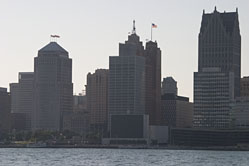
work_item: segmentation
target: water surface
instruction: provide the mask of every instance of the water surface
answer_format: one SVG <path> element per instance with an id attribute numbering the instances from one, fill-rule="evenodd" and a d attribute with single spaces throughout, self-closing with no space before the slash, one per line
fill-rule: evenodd
<path id="1" fill-rule="evenodd" d="M 141 149 L 60 149 L 38 148 L 29 149 L 25 148 L 24 149 L 18 148 L 17 149 L 13 148 L 0 148 L 0 166 L 65 166 L 133 166 L 148 166 L 152 165 L 159 166 L 182 166 L 180 165 L 189 166 L 222 166 L 220 165 L 229 166 L 249 166 L 249 152 L 239 151 L 205 151 L 195 150 L 197 151 L 189 150 L 163 150 Z"/>

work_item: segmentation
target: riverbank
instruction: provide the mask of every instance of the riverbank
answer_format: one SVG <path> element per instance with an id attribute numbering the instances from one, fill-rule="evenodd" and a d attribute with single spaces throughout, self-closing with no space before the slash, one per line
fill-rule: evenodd
<path id="1" fill-rule="evenodd" d="M 203 147 L 198 147 L 180 146 L 171 146 L 173 145 L 165 146 L 156 146 L 138 145 L 55 145 L 37 146 L 29 146 L 21 144 L 13 144 L 11 145 L 0 145 L 0 148 L 92 148 L 115 149 L 158 149 L 177 150 L 206 150 L 225 151 L 249 151 L 249 147 L 233 146 L 227 146 L 223 147 L 221 146 Z"/>

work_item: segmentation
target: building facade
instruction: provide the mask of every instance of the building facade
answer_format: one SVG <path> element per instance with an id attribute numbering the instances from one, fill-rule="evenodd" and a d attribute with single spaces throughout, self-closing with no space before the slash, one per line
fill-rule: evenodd
<path id="1" fill-rule="evenodd" d="M 119 56 L 111 56 L 109 59 L 109 79 L 108 106 L 109 110 L 108 117 L 108 129 L 111 134 L 111 125 L 116 125 L 111 123 L 114 116 L 119 115 L 125 115 L 123 116 L 132 115 L 145 115 L 145 65 L 146 63 L 144 55 L 144 48 L 142 44 L 139 39 L 139 37 L 136 33 L 134 25 L 132 34 L 128 36 L 128 40 L 123 44 L 119 44 Z"/>
<path id="2" fill-rule="evenodd" d="M 14 83 L 10 84 L 11 104 L 11 113 L 24 114 L 23 116 L 25 116 L 25 124 L 23 130 L 31 130 L 31 115 L 33 108 L 33 91 L 34 73 L 32 72 L 20 72 L 18 75 L 19 80 L 18 83 Z"/>
<path id="3" fill-rule="evenodd" d="M 107 132 L 107 126 L 108 106 L 108 86 L 109 70 L 105 69 L 97 69 L 94 74 L 88 73 L 87 78 L 86 92 L 87 102 L 87 111 L 89 112 L 90 116 L 90 121 L 91 131 L 95 133 L 99 133 L 102 135 Z"/>
<path id="4" fill-rule="evenodd" d="M 213 13 L 203 13 L 199 36 L 198 53 L 198 72 L 194 72 L 194 127 L 205 128 L 213 128 L 217 129 L 222 128 L 230 128 L 230 118 L 231 108 L 229 103 L 236 97 L 240 97 L 241 58 L 241 40 L 238 16 L 238 11 L 234 12 L 228 12 L 220 13 L 215 9 Z"/>
<path id="5" fill-rule="evenodd" d="M 249 97 L 237 97 L 231 104 L 231 127 L 236 128 L 249 128 Z"/>
<path id="6" fill-rule="evenodd" d="M 249 77 L 243 77 L 242 79 L 241 77 L 240 88 L 240 96 L 243 97 L 249 97 Z"/>
<path id="7" fill-rule="evenodd" d="M 162 96 L 161 100 L 162 105 L 161 110 L 162 108 L 162 117 L 161 121 L 163 122 L 162 124 L 166 126 L 173 127 L 188 128 L 192 127 L 193 121 L 193 103 L 189 102 L 189 98 L 180 96 L 176 96 L 175 94 L 171 93 L 167 93 L 163 95 Z"/>
<path id="8" fill-rule="evenodd" d="M 50 42 L 50 43 L 38 51 L 38 55 L 35 59 L 34 64 L 34 111 L 32 117 L 32 129 L 35 130 L 39 129 L 52 130 L 63 130 L 63 114 L 72 111 L 73 103 L 73 95 L 72 72 L 72 59 L 69 58 L 68 52 L 55 42 Z"/>
<path id="9" fill-rule="evenodd" d="M 224 73 L 218 68 L 207 68 L 200 72 L 195 72 L 194 75 L 194 127 L 203 128 L 230 128 L 230 116 L 231 108 L 230 104 L 234 98 L 234 76 L 233 72 L 228 73 Z"/>
<path id="10" fill-rule="evenodd" d="M 217 11 L 215 6 L 215 9 L 213 13 L 207 13 L 203 12 L 201 26 L 199 35 L 198 52 L 198 72 L 201 72 L 203 68 L 214 67 L 219 67 L 221 70 L 221 72 L 234 72 L 234 96 L 239 98 L 240 94 L 240 90 L 241 68 L 241 38 L 239 24 L 238 14 L 238 10 L 235 12 L 227 12 L 221 13 Z"/>
<path id="11" fill-rule="evenodd" d="M 173 77 L 165 77 L 167 78 L 163 78 L 162 87 L 161 94 L 163 95 L 167 93 L 167 94 L 172 93 L 170 94 L 178 95 L 178 92 L 177 83 L 174 79 Z"/>
<path id="12" fill-rule="evenodd" d="M 0 133 L 3 132 L 9 132 L 11 127 L 11 117 L 10 112 L 11 108 L 10 99 L 10 95 L 7 91 L 7 88 L 1 88 L 0 86 Z"/>
<path id="13" fill-rule="evenodd" d="M 81 135 L 84 137 L 85 137 L 89 134 L 90 130 L 90 115 L 88 110 L 87 109 L 87 104 L 86 95 L 78 94 L 80 95 L 74 95 L 73 98 L 73 111 L 71 112 L 66 112 L 63 117 L 63 129 L 66 130 L 72 131 Z"/>
<path id="14" fill-rule="evenodd" d="M 162 116 L 161 109 L 161 51 L 157 44 L 157 42 L 150 41 L 146 43 L 146 48 L 144 53 L 146 62 L 145 73 L 145 108 L 146 114 L 150 115 L 149 116 L 150 125 L 160 125 L 161 123 L 161 114 Z"/>

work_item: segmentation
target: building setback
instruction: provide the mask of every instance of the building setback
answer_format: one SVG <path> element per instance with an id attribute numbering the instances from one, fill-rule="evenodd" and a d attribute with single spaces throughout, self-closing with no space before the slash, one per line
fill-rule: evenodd
<path id="1" fill-rule="evenodd" d="M 31 115 L 33 108 L 33 89 L 34 73 L 32 72 L 20 72 L 18 75 L 19 80 L 18 83 L 14 83 L 10 84 L 11 104 L 11 113 L 22 114 L 23 114 L 25 121 L 25 127 L 21 130 L 31 130 Z"/>
<path id="2" fill-rule="evenodd" d="M 73 95 L 72 72 L 72 59 L 69 59 L 68 52 L 55 42 L 50 42 L 50 43 L 38 51 L 38 55 L 34 61 L 34 111 L 32 117 L 32 129 L 35 130 L 39 129 L 52 130 L 63 130 L 63 114 L 67 112 L 71 112 L 73 103 Z"/>
<path id="3" fill-rule="evenodd" d="M 96 69 L 94 74 L 88 73 L 87 78 L 86 92 L 87 102 L 87 110 L 90 114 L 90 122 L 91 130 L 92 132 L 97 133 L 104 134 L 107 130 L 107 124 L 108 104 L 108 88 L 109 70 L 105 69 Z"/>

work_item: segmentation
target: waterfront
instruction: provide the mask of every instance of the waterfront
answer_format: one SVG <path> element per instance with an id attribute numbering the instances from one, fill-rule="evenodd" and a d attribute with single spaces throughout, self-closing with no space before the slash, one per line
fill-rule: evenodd
<path id="1" fill-rule="evenodd" d="M 177 165 L 192 166 L 212 166 L 219 165 L 230 166 L 228 165 L 237 166 L 249 166 L 249 153 L 245 151 L 219 151 L 189 150 L 170 150 L 136 149 L 74 149 L 66 148 L 68 149 L 38 148 L 0 148 L 0 166 L 50 166 L 50 165 L 57 166 L 85 166 L 119 166 L 117 165 L 138 166 L 140 165 L 145 166 L 153 165 L 162 166 L 173 166 Z"/>

